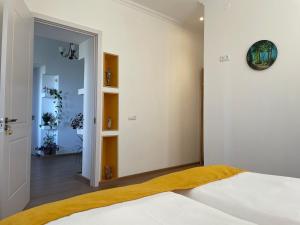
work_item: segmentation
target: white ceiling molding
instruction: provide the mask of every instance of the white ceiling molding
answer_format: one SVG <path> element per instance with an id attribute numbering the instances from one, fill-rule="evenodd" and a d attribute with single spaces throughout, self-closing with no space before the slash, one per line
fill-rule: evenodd
<path id="1" fill-rule="evenodd" d="M 164 14 L 157 11 L 144 6 L 134 2 L 130 0 L 114 0 L 114 1 L 126 6 L 142 12 L 146 14 L 160 19 L 171 23 L 176 25 L 180 25 L 181 27 L 182 23 L 180 21 L 170 17 Z"/>

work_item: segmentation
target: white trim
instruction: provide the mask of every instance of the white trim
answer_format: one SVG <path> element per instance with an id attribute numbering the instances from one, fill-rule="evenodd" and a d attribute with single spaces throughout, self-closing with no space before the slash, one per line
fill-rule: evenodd
<path id="1" fill-rule="evenodd" d="M 172 18 L 162 13 L 157 11 L 150 8 L 137 3 L 130 0 L 112 0 L 123 5 L 139 11 L 146 14 L 160 19 L 164 21 L 169 22 L 173 24 L 181 26 L 182 24 L 183 23 L 174 18 Z"/>
<path id="2" fill-rule="evenodd" d="M 90 174 L 95 176 L 93 181 L 91 179 L 91 185 L 95 187 L 98 187 L 101 179 L 101 152 L 102 140 L 101 135 L 102 129 L 101 131 L 102 125 L 102 92 L 101 94 L 102 88 L 101 82 L 103 75 L 103 59 L 102 38 L 102 32 L 99 32 L 95 39 L 98 37 L 98 38 L 95 42 L 95 64 L 96 66 L 95 70 L 97 75 L 95 96 L 96 94 L 95 101 L 95 113 L 96 111 L 95 117 L 96 121 L 95 126 L 95 130 L 96 136 L 93 136 L 97 139 L 93 142 L 95 145 L 95 150 L 92 155 L 93 165 L 92 164 L 92 169 L 91 171 L 95 174 Z"/>
<path id="3" fill-rule="evenodd" d="M 93 37 L 92 36 L 98 35 L 102 36 L 102 31 L 97 30 L 89 27 L 77 24 L 59 19 L 42 14 L 34 12 L 31 12 L 33 17 L 35 20 L 35 22 L 37 22 L 48 25 L 60 28 L 71 31 L 79 33 Z"/>
<path id="4" fill-rule="evenodd" d="M 95 69 L 94 67 L 95 75 L 95 84 L 94 91 L 95 89 L 94 117 L 96 118 L 96 122 L 93 127 L 95 135 L 92 138 L 92 143 L 94 143 L 91 159 L 91 166 L 90 185 L 93 187 L 99 187 L 100 178 L 101 170 L 100 172 L 101 164 L 100 156 L 101 144 L 101 120 L 102 116 L 101 109 L 101 82 L 98 80 L 101 80 L 103 74 L 102 69 L 103 65 L 102 60 L 103 51 L 101 46 L 102 40 L 102 32 L 88 27 L 76 24 L 44 15 L 42 14 L 31 12 L 36 22 L 37 22 L 52 26 L 71 31 L 87 35 L 94 39 L 94 45 L 95 52 L 94 61 Z"/>
<path id="5" fill-rule="evenodd" d="M 84 95 L 85 93 L 85 89 L 83 87 L 82 89 L 78 89 L 78 95 Z"/>
<path id="6" fill-rule="evenodd" d="M 120 135 L 119 134 L 119 132 L 117 131 L 112 131 L 114 130 L 110 131 L 103 131 L 102 133 L 102 137 L 112 137 Z"/>
<path id="7" fill-rule="evenodd" d="M 119 93 L 119 89 L 118 88 L 110 87 L 103 87 L 102 89 L 104 94 L 105 93 L 118 94 Z"/>

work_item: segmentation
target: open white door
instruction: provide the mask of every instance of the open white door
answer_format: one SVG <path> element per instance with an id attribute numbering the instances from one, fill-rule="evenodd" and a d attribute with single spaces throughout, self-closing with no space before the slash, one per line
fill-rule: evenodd
<path id="1" fill-rule="evenodd" d="M 30 195 L 30 176 L 31 132 L 31 106 L 32 72 L 33 65 L 32 61 L 33 55 L 33 19 L 23 0 L 4 0 L 3 19 L 1 65 L 0 98 L 0 194 L 0 218 L 6 217 L 23 209 L 29 201 Z"/>

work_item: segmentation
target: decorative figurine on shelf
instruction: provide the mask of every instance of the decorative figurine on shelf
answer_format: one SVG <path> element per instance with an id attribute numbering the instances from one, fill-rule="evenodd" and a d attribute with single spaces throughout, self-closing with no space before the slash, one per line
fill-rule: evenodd
<path id="1" fill-rule="evenodd" d="M 111 86 L 112 73 L 110 69 L 108 68 L 106 72 L 106 86 Z"/>
<path id="2" fill-rule="evenodd" d="M 107 122 L 107 129 L 112 129 L 112 118 L 110 117 L 108 117 Z"/>
<path id="3" fill-rule="evenodd" d="M 112 171 L 112 167 L 110 166 L 105 166 L 104 169 L 105 174 L 103 175 L 105 175 L 105 179 L 107 180 L 112 179 L 113 176 Z"/>

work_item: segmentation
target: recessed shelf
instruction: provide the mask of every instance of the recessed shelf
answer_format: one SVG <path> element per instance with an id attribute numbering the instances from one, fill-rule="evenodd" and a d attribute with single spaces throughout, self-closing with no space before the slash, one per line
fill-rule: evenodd
<path id="1" fill-rule="evenodd" d="M 119 88 L 118 90 L 119 82 L 119 57 L 116 55 L 108 53 L 104 53 L 103 76 L 103 85 L 102 89 L 103 99 L 102 108 L 103 106 L 102 125 L 102 137 L 101 178 L 101 182 L 110 181 L 118 178 L 118 144 L 119 130 L 118 132 L 119 124 Z"/>
<path id="2" fill-rule="evenodd" d="M 108 53 L 104 53 L 104 62 L 103 81 L 103 86 L 108 87 L 113 87 L 117 88 L 118 86 L 118 82 L 119 70 L 118 66 L 119 62 L 119 57 L 116 55 Z"/>
<path id="3" fill-rule="evenodd" d="M 116 137 L 103 137 L 102 140 L 102 169 L 101 180 L 104 181 L 115 179 L 118 177 L 118 137 L 114 136 Z"/>
<path id="4" fill-rule="evenodd" d="M 119 95 L 117 94 L 108 93 L 104 93 L 103 100 L 103 125 L 102 127 L 103 131 L 118 130 L 118 126 L 119 102 Z"/>

